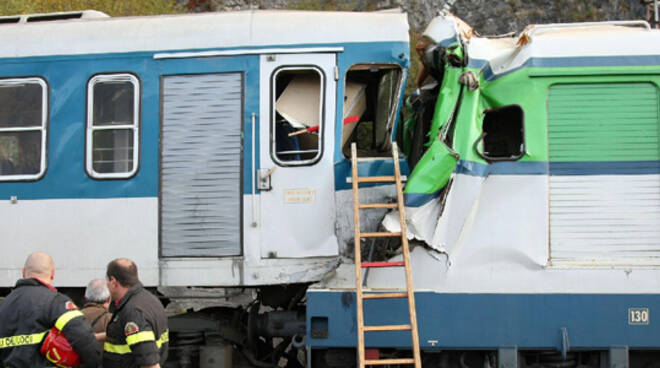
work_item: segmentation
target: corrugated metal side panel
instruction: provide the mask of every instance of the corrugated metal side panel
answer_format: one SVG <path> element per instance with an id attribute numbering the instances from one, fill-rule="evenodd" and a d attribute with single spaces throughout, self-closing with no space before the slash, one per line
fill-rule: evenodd
<path id="1" fill-rule="evenodd" d="M 660 265 L 660 176 L 656 174 L 636 175 L 632 172 L 623 170 L 627 175 L 596 175 L 588 170 L 590 162 L 610 162 L 619 168 L 639 166 L 639 161 L 656 161 L 660 160 L 658 91 L 654 85 L 647 83 L 613 83 L 609 84 L 564 84 L 551 87 L 548 99 L 548 129 L 549 157 L 552 162 L 564 162 L 585 168 L 584 175 L 556 175 L 551 168 L 549 182 L 550 208 L 550 252 L 552 265 Z"/>
<path id="2" fill-rule="evenodd" d="M 657 88 L 651 83 L 604 83 L 600 84 L 563 84 L 552 86 L 549 93 L 548 114 L 549 161 L 569 161 L 637 161 L 658 159 L 658 101 Z"/>
<path id="3" fill-rule="evenodd" d="M 241 251 L 241 202 L 242 104 L 243 81 L 240 73 L 175 76 L 163 77 L 163 111 L 161 166 L 161 256 L 220 256 L 239 255 Z"/>

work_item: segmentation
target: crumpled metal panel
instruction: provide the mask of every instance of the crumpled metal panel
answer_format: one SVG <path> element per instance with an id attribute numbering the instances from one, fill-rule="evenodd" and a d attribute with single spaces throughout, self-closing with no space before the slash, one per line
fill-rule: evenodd
<path id="1" fill-rule="evenodd" d="M 222 256 L 237 255 L 241 254 L 241 205 L 242 97 L 242 74 L 238 73 L 168 76 L 163 78 L 162 101 L 161 206 L 161 255 L 166 257 L 209 256 Z"/>

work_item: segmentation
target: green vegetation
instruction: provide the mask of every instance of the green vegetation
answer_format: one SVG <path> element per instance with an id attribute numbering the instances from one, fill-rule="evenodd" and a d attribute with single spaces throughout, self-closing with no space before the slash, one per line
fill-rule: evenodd
<path id="1" fill-rule="evenodd" d="M 601 0 L 557 0 L 558 8 L 560 12 L 559 16 L 562 22 L 567 22 L 601 21 L 607 19 L 606 12 Z M 610 9 L 616 14 L 624 14 L 628 12 L 628 4 L 625 2 L 615 2 L 614 8 Z"/>
<path id="2" fill-rule="evenodd" d="M 347 3 L 343 2 L 341 3 L 332 0 L 328 1 L 318 0 L 301 0 L 299 1 L 293 1 L 289 3 L 288 8 L 292 10 L 305 10 L 328 11 L 351 11 L 355 10 L 356 4 L 352 2 Z"/>
<path id="3" fill-rule="evenodd" d="M 367 0 L 365 1 L 351 0 L 291 0 L 286 8 L 293 10 L 306 10 L 329 11 L 372 11 L 378 9 L 379 0 Z"/>
<path id="4" fill-rule="evenodd" d="M 186 12 L 186 8 L 180 5 L 174 0 L 142 0 L 138 1 L 116 0 L 6 0 L 0 1 L 0 15 L 7 15 L 56 12 L 83 10 L 92 9 L 104 12 L 111 16 L 155 15 L 160 14 L 166 14 Z"/>

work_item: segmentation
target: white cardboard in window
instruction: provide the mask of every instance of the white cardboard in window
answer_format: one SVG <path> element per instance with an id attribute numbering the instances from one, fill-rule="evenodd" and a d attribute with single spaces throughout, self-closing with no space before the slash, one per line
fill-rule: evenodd
<path id="1" fill-rule="evenodd" d="M 291 80 L 276 102 L 276 111 L 290 123 L 295 129 L 302 129 L 319 125 L 320 84 L 318 75 L 298 75 Z"/>

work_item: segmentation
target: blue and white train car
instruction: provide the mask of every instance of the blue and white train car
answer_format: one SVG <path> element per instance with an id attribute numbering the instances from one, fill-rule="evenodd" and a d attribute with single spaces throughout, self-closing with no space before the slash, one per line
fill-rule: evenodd
<path id="1" fill-rule="evenodd" d="M 345 199 L 335 201 L 336 190 L 348 188 L 349 164 L 346 147 L 361 134 L 362 155 L 374 157 L 368 166 L 376 171 L 391 170 L 391 158 L 387 158 L 399 110 L 409 62 L 408 22 L 402 13 L 339 13 L 274 11 L 249 11 L 213 14 L 112 18 L 95 13 L 67 13 L 3 18 L 0 24 L 0 209 L 0 285 L 5 295 L 18 279 L 26 256 L 35 250 L 51 253 L 56 265 L 55 287 L 82 288 L 93 278 L 103 278 L 108 260 L 127 256 L 137 262 L 142 282 L 179 305 L 177 311 L 219 304 L 234 307 L 251 303 L 255 293 L 273 285 L 303 285 L 318 281 L 337 265 L 346 240 L 350 238 L 350 214 L 343 210 Z M 361 124 L 343 124 L 346 117 L 359 116 Z"/>

